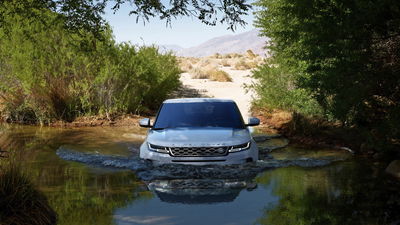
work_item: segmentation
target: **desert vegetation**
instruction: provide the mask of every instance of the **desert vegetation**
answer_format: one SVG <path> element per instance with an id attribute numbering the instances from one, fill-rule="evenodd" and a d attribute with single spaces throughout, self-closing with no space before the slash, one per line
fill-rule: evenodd
<path id="1" fill-rule="evenodd" d="M 263 63 L 264 58 L 260 56 L 255 54 L 249 49 L 245 54 L 232 53 L 223 55 L 218 53 L 208 57 L 197 58 L 191 57 L 179 57 L 179 65 L 182 71 L 190 73 L 193 79 L 209 79 L 213 81 L 226 82 L 231 82 L 232 80 L 229 74 L 230 73 L 223 69 L 226 68 L 236 70 L 250 70 L 255 68 Z"/>
<path id="2" fill-rule="evenodd" d="M 156 109 L 161 102 L 173 91 L 179 86 L 179 77 L 180 71 L 176 57 L 170 54 L 161 54 L 156 47 L 140 47 L 125 43 L 118 44 L 113 39 L 111 29 L 105 25 L 100 33 L 93 33 L 82 29 L 77 33 L 67 29 L 65 25 L 65 18 L 47 9 L 36 10 L 38 17 L 29 17 L 16 13 L 21 6 L 12 1 L 1 2 L 2 20 L 0 32 L 0 116 L 3 120 L 13 122 L 42 123 L 50 123 L 55 120 L 71 121 L 80 116 L 95 115 L 110 117 L 119 114 L 133 113 L 137 114 Z"/>

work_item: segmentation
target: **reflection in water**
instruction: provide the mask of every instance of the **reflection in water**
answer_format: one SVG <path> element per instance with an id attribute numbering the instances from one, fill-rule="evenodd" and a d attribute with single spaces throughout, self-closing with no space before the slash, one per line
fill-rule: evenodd
<path id="1" fill-rule="evenodd" d="M 149 190 L 153 191 L 161 201 L 172 203 L 195 204 L 230 202 L 234 201 L 239 194 L 241 190 L 245 188 L 252 189 L 256 188 L 256 184 L 254 182 L 243 180 L 220 180 L 204 179 L 200 180 L 196 179 L 187 179 L 183 180 L 177 179 L 179 180 L 158 180 L 152 181 L 148 184 Z"/>
<path id="2" fill-rule="evenodd" d="M 111 139 L 103 129 L 60 129 L 13 126 L 5 128 L 0 125 L 0 148 L 11 152 L 13 157 L 20 162 L 23 170 L 28 172 L 31 179 L 41 192 L 45 194 L 51 207 L 56 211 L 58 224 L 63 225 L 86 225 L 90 224 L 107 225 L 113 224 L 113 213 L 116 208 L 122 207 L 139 199 L 148 199 L 152 197 L 152 193 L 148 191 L 146 185 L 139 180 L 131 171 L 113 171 L 109 169 L 95 168 L 76 163 L 61 160 L 55 153 L 60 145 L 66 145 L 77 146 L 90 152 L 97 152 L 106 139 L 110 147 L 101 153 L 105 154 L 109 151 L 123 155 L 131 154 L 127 146 L 131 141 L 133 146 L 138 145 L 137 141 L 130 139 L 126 140 L 124 145 L 120 143 L 126 139 L 122 135 Z M 97 135 L 100 145 L 96 146 L 95 136 Z M 112 147 L 110 143 L 115 143 Z"/>
<path id="3" fill-rule="evenodd" d="M 47 199 L 44 195 L 33 186 L 29 178 L 23 173 L 19 167 L 8 163 L 8 162 L 0 160 L 0 224 L 5 225 L 52 225 L 56 224 L 56 214 L 53 209 L 49 205 Z"/>
<path id="4" fill-rule="evenodd" d="M 382 174 L 384 165 L 360 162 L 350 158 L 348 153 L 329 150 L 314 151 L 306 149 L 287 148 L 273 151 L 267 160 L 236 166 L 205 166 L 201 167 L 168 165 L 154 167 L 143 162 L 137 157 L 137 148 L 142 140 L 140 135 L 133 135 L 130 128 L 97 128 L 63 129 L 11 126 L 0 126 L 0 148 L 9 151 L 20 160 L 22 168 L 27 171 L 39 190 L 45 194 L 49 203 L 58 215 L 58 224 L 80 225 L 95 224 L 105 225 L 150 224 L 252 224 L 290 225 L 295 224 L 395 224 L 399 221 L 400 189 L 398 182 Z M 263 143 L 268 148 L 279 140 Z"/>
<path id="5" fill-rule="evenodd" d="M 399 183 L 383 175 L 378 168 L 371 167 L 365 164 L 367 162 L 354 161 L 312 170 L 293 168 L 284 168 L 276 170 L 272 173 L 265 173 L 257 178 L 257 182 L 266 187 L 272 185 L 273 193 L 280 198 L 274 206 L 264 208 L 264 215 L 257 220 L 259 224 L 282 225 L 313 224 L 336 224 L 340 225 L 344 224 L 355 225 L 369 224 L 380 225 L 388 224 L 392 225 L 400 223 L 400 197 L 398 191 L 400 187 Z"/>

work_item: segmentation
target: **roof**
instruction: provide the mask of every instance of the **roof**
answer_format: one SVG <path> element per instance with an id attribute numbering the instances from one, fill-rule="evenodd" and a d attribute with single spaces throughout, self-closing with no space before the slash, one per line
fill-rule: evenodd
<path id="1" fill-rule="evenodd" d="M 168 99 L 163 102 L 164 103 L 193 103 L 210 102 L 234 102 L 233 100 L 227 99 L 209 98 L 181 98 L 177 99 Z"/>

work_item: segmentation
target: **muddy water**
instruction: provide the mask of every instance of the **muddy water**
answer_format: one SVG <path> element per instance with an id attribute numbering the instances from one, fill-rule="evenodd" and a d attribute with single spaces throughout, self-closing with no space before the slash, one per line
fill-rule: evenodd
<path id="1" fill-rule="evenodd" d="M 288 141 L 279 137 L 258 143 L 261 150 L 260 161 L 243 165 L 219 167 L 215 166 L 196 167 L 186 166 L 166 166 L 154 167 L 143 162 L 138 157 L 138 148 L 143 140 L 146 131 L 138 128 L 84 128 L 66 129 L 0 125 L 0 149 L 12 152 L 11 156 L 19 162 L 35 184 L 47 197 L 50 204 L 57 213 L 59 224 L 79 225 L 98 224 L 243 224 L 398 224 L 400 220 L 399 210 L 400 202 L 398 182 L 387 176 L 382 172 L 385 165 L 374 163 L 355 157 L 348 152 L 329 149 L 312 150 L 290 146 L 282 148 Z"/>

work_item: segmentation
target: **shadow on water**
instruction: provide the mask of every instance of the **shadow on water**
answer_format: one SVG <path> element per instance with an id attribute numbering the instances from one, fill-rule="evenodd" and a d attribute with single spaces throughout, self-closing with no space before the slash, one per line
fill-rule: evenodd
<path id="1" fill-rule="evenodd" d="M 0 204 L 1 208 L 0 213 L 0 224 L 9 225 L 24 225 L 28 224 L 33 225 L 51 225 L 56 224 L 56 213 L 49 205 L 48 201 L 45 195 L 34 187 L 28 176 L 23 173 L 19 167 L 4 161 L 0 161 Z"/>
<path id="2" fill-rule="evenodd" d="M 58 224 L 84 225 L 89 224 L 111 225 L 116 224 L 274 224 L 279 225 L 306 224 L 395 224 L 400 218 L 399 212 L 400 200 L 398 182 L 385 176 L 382 171 L 383 165 L 376 165 L 352 158 L 349 153 L 330 150 L 316 150 L 298 149 L 291 146 L 270 151 L 274 146 L 285 145 L 285 140 L 265 140 L 261 145 L 263 159 L 255 163 L 232 166 L 187 166 L 173 165 L 153 166 L 145 163 L 139 159 L 137 149 L 142 141 L 141 135 L 134 135 L 132 130 L 121 128 L 45 129 L 27 127 L 5 127 L 0 126 L 0 148 L 7 150 L 19 158 L 23 168 L 28 172 L 37 189 L 44 193 L 50 205 L 58 215 Z"/>

